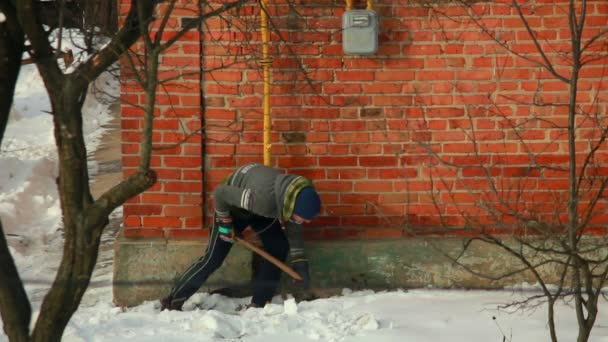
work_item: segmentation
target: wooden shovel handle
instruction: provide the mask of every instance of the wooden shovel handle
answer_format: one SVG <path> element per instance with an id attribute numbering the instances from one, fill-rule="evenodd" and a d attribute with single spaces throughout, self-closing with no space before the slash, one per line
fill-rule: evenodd
<path id="1" fill-rule="evenodd" d="M 281 261 L 266 252 L 262 249 L 239 237 L 234 237 L 234 240 L 239 243 L 245 247 L 258 254 L 267 260 L 271 262 L 283 271 L 289 275 L 296 280 L 302 281 L 302 277 L 291 268 Z"/>

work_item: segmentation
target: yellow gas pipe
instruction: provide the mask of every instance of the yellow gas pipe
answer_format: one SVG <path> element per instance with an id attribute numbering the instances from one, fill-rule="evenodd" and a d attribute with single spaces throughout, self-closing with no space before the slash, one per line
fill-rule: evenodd
<path id="1" fill-rule="evenodd" d="M 354 0 L 346 0 L 346 10 L 352 10 L 354 6 Z M 368 10 L 372 10 L 373 8 L 373 1 L 371 0 L 366 0 L 366 9 Z"/>
<path id="2" fill-rule="evenodd" d="M 271 127 L 270 104 L 271 68 L 272 60 L 269 55 L 269 38 L 268 21 L 267 0 L 260 0 L 261 8 L 261 20 L 262 58 L 260 62 L 263 69 L 263 79 L 264 83 L 263 100 L 263 153 L 264 165 L 271 166 L 271 150 L 272 146 L 271 139 Z M 354 0 L 346 0 L 346 9 L 348 10 L 352 9 Z M 366 0 L 366 8 L 369 10 L 373 9 L 373 0 Z"/>
<path id="3" fill-rule="evenodd" d="M 271 79 L 270 68 L 273 60 L 269 57 L 269 40 L 268 19 L 267 4 L 266 0 L 260 0 L 261 8 L 261 21 L 262 55 L 261 63 L 263 70 L 263 79 L 264 83 L 263 100 L 263 128 L 264 132 L 263 133 L 264 165 L 271 166 L 271 127 L 270 104 L 270 93 Z"/>
<path id="4" fill-rule="evenodd" d="M 260 0 L 261 8 L 261 20 L 262 58 L 260 62 L 263 69 L 263 79 L 264 83 L 263 100 L 263 147 L 264 151 L 263 153 L 264 165 L 271 166 L 271 150 L 272 146 L 271 141 L 271 127 L 270 104 L 271 68 L 272 60 L 269 56 L 269 38 L 268 21 L 267 0 Z M 366 8 L 369 10 L 373 9 L 373 0 L 366 0 Z M 346 0 L 346 9 L 349 10 L 353 8 L 353 0 Z"/>

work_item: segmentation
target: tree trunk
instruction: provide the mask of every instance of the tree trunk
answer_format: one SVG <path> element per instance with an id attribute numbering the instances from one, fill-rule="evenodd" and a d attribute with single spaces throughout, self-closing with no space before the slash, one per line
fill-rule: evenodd
<path id="1" fill-rule="evenodd" d="M 60 341 L 66 326 L 79 305 L 88 285 L 97 260 L 101 235 L 112 210 L 131 197 L 145 190 L 156 181 L 156 177 L 150 172 L 135 174 L 103 195 L 95 203 L 91 195 L 87 162 L 87 155 L 82 128 L 82 106 L 88 89 L 80 87 L 76 79 L 64 79 L 62 92 L 52 93 L 61 98 L 51 96 L 54 118 L 55 135 L 59 159 L 58 190 L 60 197 L 65 234 L 63 257 L 53 285 L 42 304 L 40 314 L 32 336 L 32 341 Z"/>
<path id="2" fill-rule="evenodd" d="M 107 35 L 113 35 L 117 30 L 117 24 L 118 20 L 117 11 L 117 1 L 93 0 L 80 0 L 80 5 L 83 11 L 84 22 L 86 28 L 96 27 L 100 28 L 103 33 Z"/>
<path id="3" fill-rule="evenodd" d="M 4 94 L 0 98 L 0 147 L 2 142 L 12 104 L 14 91 L 21 65 L 21 61 L 24 50 L 24 35 L 17 21 L 14 7 L 6 0 L 0 0 L 0 10 L 6 18 L 5 22 L 0 22 L 0 94 Z"/>
<path id="4" fill-rule="evenodd" d="M 29 334 L 29 325 L 31 317 L 31 309 L 27 295 L 21 281 L 13 259 L 9 252 L 7 242 L 5 238 L 1 221 L 0 223 L 0 285 L 0 313 L 2 317 L 4 330 L 10 341 L 27 341 Z"/>
<path id="5" fill-rule="evenodd" d="M 9 251 L 2 224 L 0 220 L 0 314 L 2 318 L 4 332 L 11 341 L 27 341 L 29 333 L 29 325 L 31 317 L 31 307 L 13 259 Z M 0 97 L 0 147 L 2 142 L 8 120 L 15 88 L 21 65 L 21 60 L 24 50 L 24 36 L 16 18 L 15 8 L 7 1 L 0 0 L 0 10 L 7 20 L 0 22 L 0 93 L 4 95 Z"/>
<path id="6" fill-rule="evenodd" d="M 33 341 L 59 341 L 70 318 L 76 310 L 87 287 L 97 258 L 99 241 L 90 235 L 90 226 L 84 211 L 93 201 L 90 194 L 87 164 L 87 156 L 82 129 L 81 109 L 83 100 L 86 96 L 86 89 L 73 89 L 63 76 L 63 80 L 56 80 L 52 83 L 64 84 L 62 91 L 50 93 L 54 122 L 56 143 L 58 152 L 59 166 L 58 189 L 63 216 L 65 239 L 62 260 L 54 282 L 41 307 L 41 312 L 33 334 Z"/>

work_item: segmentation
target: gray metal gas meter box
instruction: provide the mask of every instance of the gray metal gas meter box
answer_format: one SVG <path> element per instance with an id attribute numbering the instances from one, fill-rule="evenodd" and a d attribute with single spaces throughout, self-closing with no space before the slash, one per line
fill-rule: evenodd
<path id="1" fill-rule="evenodd" d="M 343 49 L 346 54 L 352 54 L 365 55 L 374 54 L 378 48 L 378 30 L 379 32 L 378 16 L 375 10 L 349 10 L 345 11 L 342 17 L 343 38 L 342 41 Z"/>

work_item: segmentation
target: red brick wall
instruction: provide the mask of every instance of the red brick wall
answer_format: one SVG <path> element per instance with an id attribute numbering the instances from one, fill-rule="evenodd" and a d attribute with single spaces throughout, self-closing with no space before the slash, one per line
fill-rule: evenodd
<path id="1" fill-rule="evenodd" d="M 484 222 L 492 221 L 478 201 L 497 201 L 487 192 L 490 186 L 479 163 L 484 162 L 489 173 L 497 177 L 504 197 L 519 196 L 512 204 L 519 210 L 537 211 L 549 219 L 567 189 L 567 172 L 554 170 L 568 165 L 566 130 L 558 125 L 567 123 L 567 106 L 534 106 L 530 103 L 568 102 L 568 85 L 528 60 L 508 53 L 480 29 L 479 24 L 495 32 L 518 53 L 540 61 L 535 45 L 509 1 L 481 2 L 474 9 L 483 16 L 475 23 L 460 6 L 440 1 L 433 5 L 434 10 L 406 1 L 374 1 L 381 22 L 379 51 L 370 57 L 344 55 L 341 44 L 341 19 L 344 3 L 327 0 L 289 6 L 286 1 L 270 2 L 269 9 L 273 22 L 272 75 L 273 165 L 313 178 L 322 194 L 325 209 L 317 225 L 334 228 L 310 230 L 312 236 L 362 236 L 375 237 L 402 236 L 404 227 L 438 226 L 440 213 L 453 225 L 464 224 L 459 212 L 473 213 Z M 209 19 L 200 34 L 192 33 L 162 59 L 166 68 L 184 67 L 181 72 L 205 70 L 202 83 L 196 76 L 182 78 L 160 105 L 155 138 L 158 143 L 172 143 L 184 137 L 178 122 L 185 123 L 191 130 L 204 126 L 204 138 L 197 134 L 176 149 L 155 153 L 154 162 L 160 176 L 158 185 L 124 205 L 125 230 L 134 236 L 200 236 L 202 223 L 211 211 L 210 191 L 234 168 L 252 161 L 262 162 L 262 74 L 260 64 L 259 8 L 255 5 L 241 8 L 234 17 Z M 537 1 L 523 10 L 558 72 L 569 77 L 569 66 L 561 53 L 571 51 L 566 1 Z M 582 68 L 578 97 L 581 108 L 606 115 L 608 59 L 600 59 Z M 126 174 L 133 171 L 142 119 L 139 112 L 123 107 L 123 160 Z M 590 0 L 584 37 L 596 34 L 608 25 L 608 3 Z M 588 138 L 598 133 L 588 119 L 579 133 L 580 160 L 589 151 Z M 141 94 L 122 89 L 124 98 L 141 103 Z M 606 51 L 606 37 L 591 46 L 590 51 Z M 455 168 L 437 163 L 434 153 L 450 163 L 472 167 Z M 594 161 L 604 166 L 606 155 L 603 145 Z M 527 169 L 534 161 L 545 168 Z M 200 106 L 200 91 L 204 94 L 204 111 Z M 199 37 L 202 41 L 202 60 L 199 56 Z M 595 223 L 603 224 L 608 220 L 600 217 Z M 532 113 L 543 120 L 530 120 Z"/>
<path id="2" fill-rule="evenodd" d="M 160 148 L 154 150 L 151 165 L 158 174 L 158 182 L 146 192 L 128 201 L 123 207 L 125 232 L 126 236 L 168 236 L 206 236 L 205 232 L 201 231 L 203 216 L 201 208 L 203 183 L 202 170 L 202 136 L 200 132 L 202 121 L 200 35 L 198 29 L 188 33 L 162 55 L 159 79 L 164 80 L 172 79 L 158 88 L 157 103 L 154 122 L 153 145 Z M 131 75 L 129 64 L 124 58 L 121 63 L 122 131 L 122 154 L 123 172 L 126 176 L 136 171 L 138 166 L 143 124 L 143 111 L 133 105 L 144 105 L 145 96 Z M 197 6 L 188 0 L 181 0 L 167 23 L 167 27 L 176 28 L 165 33 L 166 38 L 170 38 L 186 19 L 197 13 Z M 122 1 L 120 9 L 123 16 L 128 10 L 128 1 Z M 134 51 L 143 52 L 143 43 L 133 46 Z M 158 11 L 160 18 L 165 8 L 161 6 Z"/>

